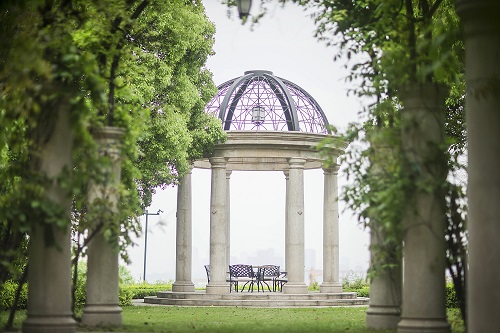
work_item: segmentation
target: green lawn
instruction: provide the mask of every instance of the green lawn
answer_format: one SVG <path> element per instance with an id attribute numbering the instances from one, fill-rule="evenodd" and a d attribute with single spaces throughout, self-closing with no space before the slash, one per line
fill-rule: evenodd
<path id="1" fill-rule="evenodd" d="M 123 326 L 113 330 L 123 332 L 171 332 L 180 333 L 191 332 L 205 333 L 214 332 L 222 333 L 233 332 L 271 332 L 275 333 L 288 332 L 327 332 L 331 333 L 340 332 L 396 332 L 390 330 L 376 331 L 365 329 L 365 315 L 366 307 L 305 308 L 251 308 L 229 307 L 173 307 L 151 306 L 128 306 L 123 308 Z M 449 314 L 454 333 L 463 333 L 458 311 L 452 310 Z M 19 313 L 16 319 L 16 327 L 20 327 L 25 315 L 24 311 Z M 7 317 L 7 313 L 1 312 L 0 317 L 3 326 Z M 82 332 L 97 331 L 96 329 L 88 330 L 81 326 L 78 330 Z M 101 329 L 100 331 L 114 331 L 110 329 Z"/>

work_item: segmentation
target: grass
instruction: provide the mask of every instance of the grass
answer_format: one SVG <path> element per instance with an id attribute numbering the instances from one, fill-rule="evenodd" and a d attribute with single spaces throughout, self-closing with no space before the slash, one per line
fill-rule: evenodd
<path id="1" fill-rule="evenodd" d="M 125 306 L 123 310 L 123 326 L 115 329 L 95 329 L 89 330 L 84 327 L 79 327 L 78 331 L 82 332 L 97 331 L 144 332 L 207 333 L 216 332 L 220 333 L 239 332 L 259 333 L 270 332 L 277 333 L 292 332 L 327 332 L 331 333 L 342 332 L 364 332 L 395 333 L 395 330 L 387 330 L 375 331 L 365 328 L 365 317 L 366 307 L 303 308 L 253 308 L 231 307 L 183 307 L 161 306 Z M 452 309 L 449 313 L 449 318 L 454 333 L 460 333 L 464 332 L 459 312 Z M 22 311 L 16 317 L 15 326 L 20 327 L 26 313 Z M 2 326 L 5 322 L 8 314 L 0 311 L 0 319 Z"/>

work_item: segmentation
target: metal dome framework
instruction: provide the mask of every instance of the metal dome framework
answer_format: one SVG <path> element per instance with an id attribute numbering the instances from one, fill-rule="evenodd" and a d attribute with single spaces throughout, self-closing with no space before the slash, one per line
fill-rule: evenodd
<path id="1" fill-rule="evenodd" d="M 290 81 L 273 75 L 271 71 L 258 70 L 246 71 L 243 76 L 227 81 L 218 87 L 218 93 L 206 106 L 206 111 L 222 120 L 224 130 L 285 131 L 297 131 L 322 134 L 330 134 L 328 121 L 322 109 L 313 97 L 302 88 Z"/>

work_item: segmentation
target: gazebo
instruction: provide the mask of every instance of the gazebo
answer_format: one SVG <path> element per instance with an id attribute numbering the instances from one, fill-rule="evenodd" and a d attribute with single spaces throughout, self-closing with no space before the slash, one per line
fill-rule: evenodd
<path id="1" fill-rule="evenodd" d="M 339 244 L 337 171 L 339 165 L 325 166 L 323 157 L 315 147 L 331 135 L 328 121 L 322 109 L 310 94 L 296 84 L 264 70 L 250 70 L 240 77 L 227 81 L 218 87 L 218 93 L 207 105 L 205 111 L 220 119 L 227 136 L 226 142 L 216 145 L 212 155 L 208 158 L 194 162 L 194 168 L 211 169 L 210 234 L 210 281 L 206 287 L 206 294 L 225 294 L 231 292 L 226 277 L 230 255 L 230 232 L 229 209 L 230 176 L 233 171 L 283 171 L 286 182 L 285 241 L 285 268 L 288 273 L 288 281 L 283 288 L 283 294 L 307 294 L 308 290 L 304 280 L 304 170 L 323 168 L 324 174 L 323 249 L 323 282 L 320 287 L 320 293 L 338 293 L 343 291 L 339 278 Z M 194 292 L 194 286 L 191 275 L 192 257 L 191 174 L 187 173 L 178 185 L 176 252 L 176 278 L 172 288 L 172 292 Z M 330 145 L 326 148 L 334 161 L 345 149 L 344 144 Z"/>

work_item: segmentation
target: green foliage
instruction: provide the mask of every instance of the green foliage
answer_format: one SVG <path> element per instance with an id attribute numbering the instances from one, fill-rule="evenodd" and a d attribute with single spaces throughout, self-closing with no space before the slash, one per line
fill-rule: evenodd
<path id="1" fill-rule="evenodd" d="M 131 300 L 132 302 L 133 297 L 133 293 L 129 290 L 125 289 L 122 287 L 120 287 L 119 292 L 119 306 L 125 306 L 132 305 Z"/>
<path id="2" fill-rule="evenodd" d="M 192 161 L 210 152 L 214 144 L 225 139 L 220 124 L 203 113 L 203 107 L 216 91 L 211 74 L 204 66 L 208 56 L 212 54 L 214 27 L 206 16 L 201 1 L 134 1 L 108 0 L 99 2 L 27 0 L 0 4 L 1 23 L 0 36 L 2 62 L 0 66 L 0 168 L 4 181 L 0 186 L 0 234 L 2 246 L 0 284 L 18 273 L 10 263 L 25 257 L 23 240 L 36 223 L 43 226 L 49 241 L 53 228 L 66 228 L 69 222 L 66 211 L 47 196 L 46 188 L 55 183 L 73 198 L 72 231 L 79 244 L 74 254 L 80 256 L 87 242 L 83 236 L 99 230 L 127 261 L 125 249 L 131 242 L 131 235 L 140 233 L 138 218 L 149 204 L 156 188 L 175 183 L 188 169 Z M 73 167 L 52 178 L 39 171 L 44 157 L 41 152 L 54 130 L 55 121 L 60 110 L 69 111 L 71 115 L 73 150 Z M 111 125 L 124 129 L 120 147 L 116 147 L 121 164 L 121 180 L 119 185 L 114 185 L 110 175 L 116 174 L 109 156 L 103 156 L 92 135 L 93 129 Z M 100 185 L 103 190 L 102 197 L 90 203 L 87 198 L 89 184 Z M 115 211 L 110 209 L 112 193 L 119 198 Z"/>
<path id="3" fill-rule="evenodd" d="M 308 290 L 311 291 L 319 291 L 320 289 L 320 285 L 317 281 L 313 281 L 310 285 L 309 283 Z"/>
<path id="4" fill-rule="evenodd" d="M 459 308 L 459 299 L 457 298 L 457 294 L 454 287 L 453 283 L 447 282 L 446 285 L 446 308 Z"/>
<path id="5" fill-rule="evenodd" d="M 356 292 L 358 297 L 369 297 L 370 287 L 369 283 L 367 279 L 360 276 L 353 275 L 348 275 L 347 277 L 343 279 L 342 284 L 343 293 L 344 292 Z"/>
<path id="6" fill-rule="evenodd" d="M 147 296 L 156 296 L 156 293 L 160 291 L 172 291 L 172 281 L 166 283 L 161 281 L 154 284 L 147 283 L 135 284 L 124 284 L 120 286 L 121 290 L 130 294 L 132 299 L 141 299 Z"/>
<path id="7" fill-rule="evenodd" d="M 0 310 L 10 310 L 14 304 L 15 296 L 18 287 L 18 283 L 14 281 L 9 280 L 2 285 L 0 289 Z M 27 284 L 24 284 L 20 296 L 19 301 L 17 305 L 16 309 L 25 309 L 27 305 L 27 301 L 28 291 Z"/>

